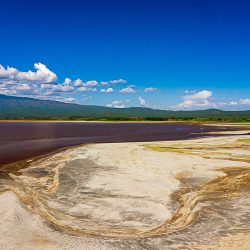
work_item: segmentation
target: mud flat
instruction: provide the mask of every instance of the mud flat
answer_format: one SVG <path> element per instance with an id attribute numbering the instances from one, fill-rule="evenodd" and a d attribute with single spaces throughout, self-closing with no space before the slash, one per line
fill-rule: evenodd
<path id="1" fill-rule="evenodd" d="M 1 193 L 0 198 L 0 249 L 7 249 L 236 249 L 247 249 L 250 243 L 249 237 L 250 229 L 250 137 L 245 130 L 246 135 L 225 136 L 173 141 L 150 142 L 110 143 L 96 144 L 74 147 L 44 158 L 31 162 L 24 168 L 14 173 L 9 173 L 0 182 Z"/>

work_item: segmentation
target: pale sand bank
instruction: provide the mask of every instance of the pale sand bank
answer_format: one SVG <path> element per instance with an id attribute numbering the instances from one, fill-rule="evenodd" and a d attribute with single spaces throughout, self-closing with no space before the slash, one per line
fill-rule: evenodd
<path id="1" fill-rule="evenodd" d="M 133 143 L 118 143 L 96 144 L 69 149 L 33 163 L 27 168 L 21 171 L 22 175 L 16 176 L 12 175 L 14 181 L 2 180 L 2 186 L 11 191 L 0 194 L 0 215 L 1 219 L 0 232 L 0 248 L 9 249 L 42 249 L 126 249 L 130 248 L 141 249 L 146 237 L 149 248 L 180 249 L 187 245 L 191 250 L 193 245 L 198 249 L 218 249 L 209 243 L 201 244 L 207 241 L 195 228 L 201 225 L 202 217 L 196 217 L 198 212 L 209 211 L 213 206 L 214 202 L 224 202 L 232 197 L 237 200 L 248 187 L 250 165 L 249 152 L 249 135 L 236 135 L 232 137 L 226 136 L 221 137 L 187 140 L 175 142 Z M 237 223 L 243 239 L 250 228 L 250 223 L 245 222 L 247 206 L 246 197 L 241 202 L 234 200 L 232 209 L 245 216 L 232 218 L 227 206 L 223 208 L 228 219 L 223 222 L 225 233 L 231 222 Z M 214 235 L 208 237 L 213 243 L 219 242 L 221 229 L 214 227 Z M 203 227 L 204 231 L 210 224 L 209 219 Z M 193 230 L 192 237 L 188 239 L 188 234 Z M 106 236 L 105 240 L 96 236 Z M 194 244 L 199 238 L 199 244 Z M 224 218 L 221 214 L 219 218 Z M 195 222 L 194 226 L 190 223 Z"/>

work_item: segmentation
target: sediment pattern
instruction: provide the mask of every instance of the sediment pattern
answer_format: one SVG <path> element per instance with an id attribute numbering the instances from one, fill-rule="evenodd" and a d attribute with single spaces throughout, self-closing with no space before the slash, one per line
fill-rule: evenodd
<path id="1" fill-rule="evenodd" d="M 243 206 L 241 200 L 250 205 L 250 160 L 249 156 L 250 140 L 248 135 L 238 135 L 233 137 L 207 138 L 174 142 L 142 143 L 126 143 L 100 144 L 76 147 L 30 163 L 28 167 L 18 171 L 18 173 L 9 173 L 9 178 L 1 178 L 1 187 L 5 193 L 9 191 L 15 193 L 23 205 L 36 215 L 43 219 L 46 224 L 56 232 L 65 232 L 76 237 L 88 236 L 95 237 L 101 236 L 107 238 L 119 240 L 123 239 L 140 249 L 139 245 L 146 242 L 151 246 L 169 246 L 172 250 L 181 246 L 176 243 L 181 241 L 184 245 L 189 241 L 190 249 L 203 249 L 206 239 L 193 231 L 202 224 L 203 218 L 209 217 L 203 229 L 213 224 L 213 219 L 223 220 L 220 226 L 225 225 L 223 229 L 214 227 L 214 235 L 209 238 L 212 240 L 223 236 L 219 232 L 238 233 L 237 229 L 230 224 L 236 225 L 242 235 L 250 231 L 249 214 Z M 7 225 L 0 227 L 0 243 L 9 232 L 22 223 L 22 216 L 16 214 Z M 46 245 L 54 246 L 46 237 L 41 241 Z M 236 209 L 238 214 L 242 213 L 243 216 L 233 218 L 232 212 Z M 185 238 L 192 232 L 193 240 Z M 171 241 L 162 243 L 163 239 L 167 239 Z"/>

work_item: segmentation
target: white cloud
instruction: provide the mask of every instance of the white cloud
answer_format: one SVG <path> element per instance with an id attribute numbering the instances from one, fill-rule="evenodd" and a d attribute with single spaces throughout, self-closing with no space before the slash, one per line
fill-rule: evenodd
<path id="1" fill-rule="evenodd" d="M 194 104 L 198 107 L 211 108 L 216 108 L 219 106 L 217 104 L 210 102 L 207 100 L 203 100 L 202 102 Z"/>
<path id="2" fill-rule="evenodd" d="M 99 83 L 103 86 L 106 86 L 110 84 L 118 84 L 127 83 L 127 81 L 123 79 L 115 79 L 117 80 L 103 81 Z"/>
<path id="3" fill-rule="evenodd" d="M 78 78 L 79 79 L 76 79 L 73 83 L 75 87 L 79 87 L 83 86 L 83 81 L 82 80 Z"/>
<path id="4" fill-rule="evenodd" d="M 112 88 L 109 88 L 105 89 L 101 89 L 100 91 L 103 93 L 110 93 L 114 92 L 114 89 Z"/>
<path id="5" fill-rule="evenodd" d="M 68 85 L 72 83 L 72 80 L 69 78 L 65 78 L 65 79 L 63 83 L 64 85 Z"/>
<path id="6" fill-rule="evenodd" d="M 229 108 L 236 107 L 236 109 L 240 109 L 246 107 L 246 106 L 250 106 L 250 99 L 246 99 L 248 98 L 244 99 L 241 99 L 233 101 L 225 102 L 218 102 L 218 106 L 222 108 Z"/>
<path id="7" fill-rule="evenodd" d="M 8 78 L 13 79 L 15 75 L 19 74 L 18 73 L 18 70 L 12 67 L 7 66 L 7 68 L 3 67 L 5 66 L 0 65 L 0 77 L 3 78 Z"/>
<path id="8" fill-rule="evenodd" d="M 29 85 L 25 83 L 23 84 L 16 85 L 18 86 L 14 89 L 18 90 L 23 91 L 31 90 L 31 85 Z"/>
<path id="9" fill-rule="evenodd" d="M 52 89 L 54 92 L 70 92 L 74 91 L 74 87 L 68 85 L 64 85 L 59 84 L 55 85 L 54 86 Z"/>
<path id="10" fill-rule="evenodd" d="M 108 82 L 103 81 L 99 83 L 103 86 L 106 86 L 110 83 Z"/>
<path id="11" fill-rule="evenodd" d="M 52 89 L 54 85 L 55 84 L 42 84 L 39 86 L 43 89 Z"/>
<path id="12" fill-rule="evenodd" d="M 135 93 L 136 92 L 132 86 L 129 86 L 120 90 L 118 91 L 121 93 Z"/>
<path id="13" fill-rule="evenodd" d="M 109 81 L 109 83 L 114 84 L 127 83 L 127 81 L 123 79 L 116 79 L 118 80 L 113 80 Z"/>
<path id="14" fill-rule="evenodd" d="M 75 98 L 71 97 L 66 97 L 58 95 L 53 95 L 55 96 L 41 96 L 37 97 L 38 99 L 49 100 L 63 102 L 69 103 L 73 103 L 77 100 Z"/>
<path id="15" fill-rule="evenodd" d="M 74 87 L 69 85 L 57 84 L 41 84 L 41 89 L 51 90 L 49 91 L 54 92 L 70 92 L 74 91 Z"/>
<path id="16" fill-rule="evenodd" d="M 240 104 L 245 105 L 250 105 L 250 99 L 240 99 L 239 102 Z"/>
<path id="17" fill-rule="evenodd" d="M 212 91 L 204 90 L 199 92 L 198 92 L 191 95 L 187 95 L 183 97 L 184 99 L 188 100 L 192 99 L 190 100 L 206 99 L 212 96 Z"/>
<path id="18" fill-rule="evenodd" d="M 217 106 L 216 104 L 208 101 L 207 99 L 212 96 L 212 91 L 204 90 L 200 91 L 190 95 L 185 95 L 183 98 L 183 102 L 179 104 L 176 105 L 175 108 L 180 109 L 184 109 L 201 108 L 216 108 Z"/>
<path id="19" fill-rule="evenodd" d="M 239 105 L 239 103 L 234 101 L 232 101 L 227 104 L 226 102 L 226 105 L 232 106 Z"/>
<path id="20" fill-rule="evenodd" d="M 67 102 L 71 103 L 76 101 L 76 98 L 70 97 L 66 98 L 63 98 L 64 103 L 65 102 Z"/>
<path id="21" fill-rule="evenodd" d="M 68 98 L 75 98 L 76 92 L 94 92 L 98 91 L 98 85 L 107 86 L 110 84 L 115 84 L 126 83 L 127 81 L 123 79 L 117 79 L 105 82 L 98 83 L 100 82 L 93 80 L 87 81 L 85 82 L 78 78 L 76 80 L 66 77 L 62 83 L 57 83 L 57 75 L 49 69 L 48 69 L 46 65 L 41 63 L 34 63 L 34 70 L 21 71 L 13 67 L 5 67 L 0 64 L 0 93 L 8 95 L 26 96 L 30 96 L 35 98 L 42 99 L 48 98 L 52 100 L 64 100 L 68 102 L 75 101 Z M 114 89 L 110 87 L 100 89 L 101 92 L 105 93 L 109 93 L 114 92 Z M 68 93 L 72 91 L 72 96 L 68 97 L 63 97 L 64 93 Z M 127 90 L 131 91 L 132 86 L 129 86 Z"/>
<path id="22" fill-rule="evenodd" d="M 126 107 L 126 103 L 130 102 L 130 100 L 124 100 L 126 101 L 120 100 L 117 100 L 113 101 L 109 104 L 106 105 L 106 107 L 119 108 L 124 108 Z"/>
<path id="23" fill-rule="evenodd" d="M 214 108 L 219 107 L 214 103 L 212 103 L 207 100 L 203 100 L 199 102 L 197 102 L 193 100 L 189 99 L 190 100 L 185 100 L 181 103 L 175 106 L 178 109 L 182 109 L 199 108 Z"/>
<path id="24" fill-rule="evenodd" d="M 149 88 L 144 88 L 144 92 L 154 92 L 158 90 L 157 88 L 153 87 L 147 87 Z"/>
<path id="25" fill-rule="evenodd" d="M 1 93 L 13 95 L 13 94 L 19 96 L 19 95 L 23 96 L 24 95 L 29 96 L 34 95 L 34 97 L 39 96 L 46 93 L 42 93 L 48 89 L 54 90 L 61 87 L 51 87 L 57 84 L 53 84 L 57 79 L 56 74 L 47 68 L 47 66 L 41 63 L 35 63 L 33 67 L 37 70 L 35 71 L 30 70 L 26 72 L 19 71 L 18 69 L 11 67 L 6 68 L 0 65 L 0 81 Z M 43 87 L 48 84 L 48 87 Z M 62 87 L 62 91 L 65 91 Z"/>
<path id="26" fill-rule="evenodd" d="M 140 106 L 145 107 L 146 105 L 146 103 L 145 99 L 144 99 L 140 96 L 139 95 L 139 100 Z"/>
<path id="27" fill-rule="evenodd" d="M 198 92 L 195 90 L 185 90 L 185 92 L 184 90 L 185 94 L 192 94 Z"/>
<path id="28" fill-rule="evenodd" d="M 9 89 L 3 88 L 0 87 L 0 94 L 9 95 L 16 95 L 17 93 L 17 91 L 13 89 Z"/>
<path id="29" fill-rule="evenodd" d="M 39 63 L 34 63 L 34 70 L 21 71 L 13 67 L 5 67 L 0 64 L 0 93 L 8 95 L 26 96 L 30 96 L 41 99 L 46 98 L 50 98 L 54 100 L 61 100 L 67 97 L 63 97 L 64 93 L 72 92 L 72 96 L 66 98 L 74 98 L 77 92 L 95 92 L 99 90 L 103 93 L 111 93 L 115 91 L 112 87 L 98 88 L 98 86 L 107 86 L 110 84 L 118 84 L 127 83 L 127 81 L 123 79 L 116 79 L 108 81 L 99 82 L 95 80 L 91 80 L 85 82 L 78 78 L 76 80 L 66 77 L 62 83 L 57 82 L 58 79 L 56 74 L 49 69 L 45 64 Z M 121 93 L 131 93 L 135 92 L 134 87 L 131 85 L 126 88 L 120 90 Z M 71 101 L 70 99 L 64 100 L 67 101 Z"/>
<path id="30" fill-rule="evenodd" d="M 126 105 L 122 104 L 124 102 L 120 101 L 116 100 L 118 101 L 113 101 L 109 104 L 105 105 L 108 107 L 119 108 L 124 108 L 125 106 Z"/>
<path id="31" fill-rule="evenodd" d="M 98 85 L 98 82 L 94 80 L 89 80 L 91 81 L 84 82 L 79 78 L 77 79 L 73 82 L 73 85 L 76 87 L 93 87 Z"/>
<path id="32" fill-rule="evenodd" d="M 81 87 L 77 89 L 77 91 L 82 92 L 96 92 L 97 90 L 97 88 L 82 87 Z"/>
<path id="33" fill-rule="evenodd" d="M 9 67 L 9 66 L 6 68 L 1 65 L 0 66 L 0 78 L 14 82 L 27 83 L 31 82 L 40 83 L 49 83 L 54 82 L 58 79 L 57 78 L 56 74 L 47 68 L 45 64 L 39 63 L 35 63 L 33 67 L 37 70 L 35 72 L 30 70 L 26 72 L 22 72 L 16 69 L 17 68 Z"/>
<path id="34" fill-rule="evenodd" d="M 206 90 L 202 90 L 202 91 L 187 95 L 186 95 L 182 97 L 183 100 L 184 101 L 174 106 L 175 109 L 196 109 L 205 108 L 218 108 L 226 110 L 239 110 L 244 109 L 247 107 L 245 106 L 250 106 L 250 99 L 245 98 L 247 99 L 231 100 L 222 102 L 218 99 L 213 99 L 212 103 L 209 99 L 212 95 L 212 91 Z M 190 91 L 187 92 L 190 93 Z"/>
<path id="35" fill-rule="evenodd" d="M 92 81 L 88 81 L 82 85 L 86 87 L 91 87 L 99 85 L 98 84 L 98 82 L 94 80 L 90 80 Z"/>

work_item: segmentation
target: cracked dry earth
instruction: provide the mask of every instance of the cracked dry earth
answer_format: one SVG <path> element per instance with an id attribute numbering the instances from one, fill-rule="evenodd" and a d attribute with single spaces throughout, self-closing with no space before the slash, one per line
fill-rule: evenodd
<path id="1" fill-rule="evenodd" d="M 0 249 L 249 249 L 250 241 L 250 135 L 225 136 L 221 137 L 214 137 L 171 142 L 137 143 L 117 143 L 97 144 L 74 147 L 55 154 L 28 162 L 24 168 L 8 173 L 1 178 L 0 211 Z"/>

